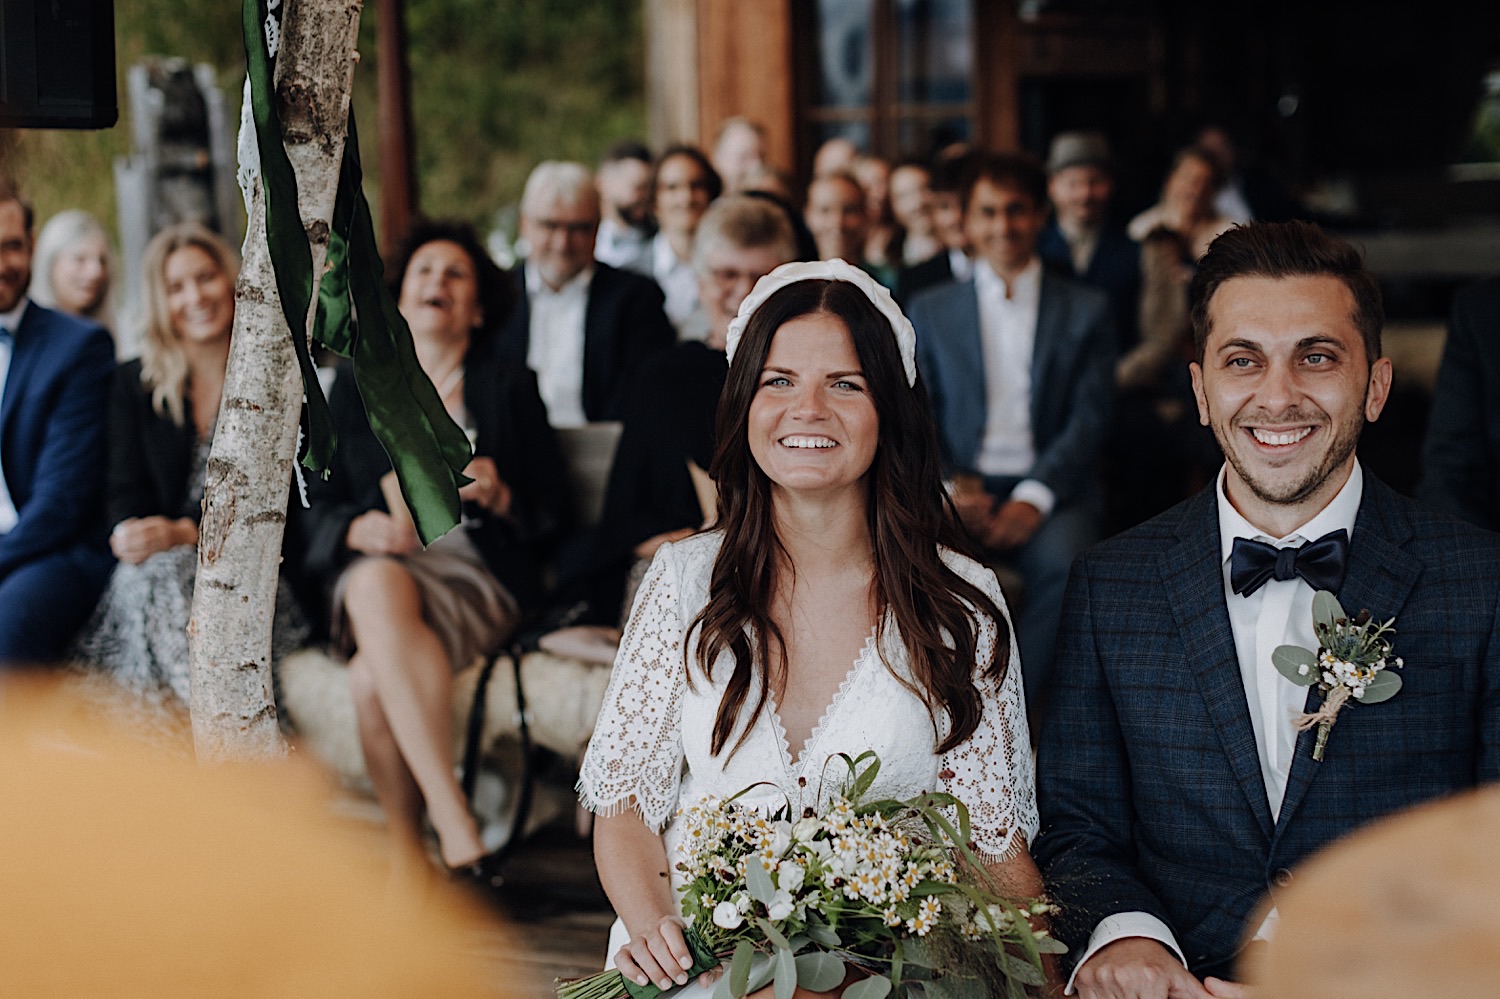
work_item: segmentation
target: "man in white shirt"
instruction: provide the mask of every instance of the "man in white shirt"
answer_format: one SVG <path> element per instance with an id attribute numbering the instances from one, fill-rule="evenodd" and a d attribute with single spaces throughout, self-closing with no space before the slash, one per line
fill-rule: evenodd
<path id="1" fill-rule="evenodd" d="M 74 631 L 86 619 L 113 566 L 102 507 L 105 429 L 114 360 L 113 342 L 103 328 L 33 304 L 26 298 L 33 242 L 31 210 L 14 189 L 0 181 L 0 669 L 59 660 Z"/>
<path id="2" fill-rule="evenodd" d="M 648 249 L 653 234 L 651 196 L 652 155 L 645 145 L 627 140 L 612 145 L 599 164 L 596 179 L 601 205 L 602 216 L 597 233 L 594 256 L 597 261 L 619 268 L 634 266 Z"/>
<path id="3" fill-rule="evenodd" d="M 1353 248 L 1306 223 L 1256 224 L 1223 235 L 1203 259 L 1190 291 L 1197 358 L 1190 367 L 1201 421 L 1214 431 L 1227 462 L 1213 486 L 1162 515 L 1087 552 L 1075 565 L 1065 603 L 1052 710 L 1042 731 L 1038 779 L 1042 829 L 1033 850 L 1063 911 L 1057 928 L 1077 958 L 1070 989 L 1087 998 L 1248 996 L 1232 978 L 1243 948 L 1274 935 L 1276 891 L 1292 883 L 1298 862 L 1348 831 L 1389 813 L 1500 776 L 1500 572 L 1500 539 L 1403 499 L 1360 468 L 1355 451 L 1363 424 L 1379 417 L 1391 387 L 1391 365 L 1379 350 L 1383 314 L 1378 286 Z M 1282 677 L 1271 658 L 1281 644 L 1317 649 L 1310 607 L 1318 590 L 1334 592 L 1347 612 L 1395 620 L 1394 653 L 1404 661 L 1402 690 L 1384 703 L 1349 702 L 1331 729 L 1321 761 L 1313 754 L 1316 725 L 1300 733 L 1293 720 L 1323 704 L 1323 694 Z"/>
<path id="4" fill-rule="evenodd" d="M 676 336 L 662 309 L 663 294 L 652 280 L 594 261 L 593 250 L 600 218 L 599 199 L 590 172 L 581 163 L 549 161 L 536 166 L 526 184 L 521 205 L 520 233 L 529 250 L 519 269 L 520 301 L 497 337 L 497 348 L 503 358 L 524 363 L 536 373 L 540 392 L 554 428 L 618 419 L 621 397 L 637 365 L 648 356 L 673 344 Z"/>
<path id="5" fill-rule="evenodd" d="M 918 334 L 919 370 L 933 404 L 948 467 L 955 475 L 955 501 L 962 519 L 994 564 L 1006 564 L 1021 574 L 1025 589 L 1015 624 L 1029 708 L 1035 717 L 1041 710 L 1068 570 L 1074 557 L 1097 538 L 1101 514 L 1099 468 L 1112 397 L 1114 349 L 1108 298 L 1100 292 L 1045 271 L 1036 252 L 1038 236 L 1047 218 L 1045 172 L 1040 163 L 1025 155 L 975 154 L 962 187 L 965 231 L 976 252 L 973 278 L 918 293 L 907 310 Z"/>

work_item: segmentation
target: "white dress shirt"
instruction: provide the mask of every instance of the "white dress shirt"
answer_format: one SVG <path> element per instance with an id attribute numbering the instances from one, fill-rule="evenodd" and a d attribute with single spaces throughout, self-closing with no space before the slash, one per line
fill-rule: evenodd
<path id="1" fill-rule="evenodd" d="M 974 271 L 986 389 L 986 424 L 974 467 L 985 476 L 1025 476 L 1035 464 L 1036 456 L 1031 420 L 1032 370 L 1040 297 L 1042 266 L 1036 257 L 1008 284 L 985 260 L 976 261 Z M 1035 505 L 1044 516 L 1050 513 L 1056 500 L 1049 487 L 1037 480 L 1027 479 L 1018 484 L 1010 496 Z"/>
<path id="2" fill-rule="evenodd" d="M 1288 644 L 1317 649 L 1311 610 L 1314 588 L 1299 576 L 1287 581 L 1271 579 L 1247 597 L 1233 592 L 1230 581 L 1230 561 L 1234 540 L 1241 537 L 1264 542 L 1279 548 L 1304 544 L 1341 529 L 1352 536 L 1363 489 L 1362 469 L 1356 460 L 1348 480 L 1329 504 L 1300 528 L 1282 538 L 1272 538 L 1249 523 L 1231 504 L 1224 491 L 1226 469 L 1221 469 L 1216 485 L 1224 593 L 1269 809 L 1273 817 L 1279 816 L 1297 739 L 1292 720 L 1304 710 L 1308 689 L 1283 678 L 1271 661 L 1276 646 Z M 1099 921 L 1078 968 L 1103 946 L 1125 937 L 1147 937 L 1165 944 L 1186 964 L 1173 932 L 1160 919 L 1143 912 L 1121 912 Z M 1254 939 L 1269 939 L 1279 916 L 1273 907 L 1259 927 Z M 1073 993 L 1072 978 L 1066 992 Z"/>
<path id="3" fill-rule="evenodd" d="M 554 427 L 577 427 L 587 422 L 582 399 L 586 311 L 594 267 L 588 267 L 555 291 L 548 286 L 534 266 L 524 270 L 529 312 L 529 337 L 526 365 L 537 375 L 538 389 L 547 411 L 549 423 Z"/>
<path id="4" fill-rule="evenodd" d="M 959 249 L 951 249 L 947 252 L 953 280 L 960 282 L 968 280 L 974 275 L 974 259 Z"/>
<path id="5" fill-rule="evenodd" d="M 0 327 L 9 332 L 11 337 L 0 341 L 0 405 L 3 405 L 5 389 L 12 353 L 13 338 L 20 324 L 29 302 L 23 295 L 19 304 L 9 312 L 0 314 Z M 18 512 L 9 492 L 2 463 L 0 463 L 0 534 L 6 534 L 13 528 L 19 519 Z"/>
<path id="6" fill-rule="evenodd" d="M 594 256 L 598 261 L 617 268 L 635 265 L 647 251 L 650 243 L 650 236 L 642 230 L 615 222 L 607 218 L 601 221 L 597 232 Z"/>
<path id="7" fill-rule="evenodd" d="M 651 249 L 651 273 L 665 295 L 664 311 L 682 340 L 686 338 L 682 332 L 688 328 L 688 321 L 699 306 L 697 279 L 690 262 L 678 259 L 665 235 L 658 233 L 653 239 Z"/>

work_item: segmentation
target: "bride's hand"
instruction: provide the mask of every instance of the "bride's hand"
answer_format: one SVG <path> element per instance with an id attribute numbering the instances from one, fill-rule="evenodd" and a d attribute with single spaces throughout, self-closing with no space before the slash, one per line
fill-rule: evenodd
<path id="1" fill-rule="evenodd" d="M 627 978 L 639 985 L 655 984 L 665 991 L 674 985 L 685 985 L 688 980 L 687 972 L 695 961 L 682 933 L 682 919 L 669 915 L 639 932 L 631 930 L 631 940 L 617 952 L 614 959 L 617 967 Z M 699 976 L 699 984 L 707 986 L 716 976 L 711 972 Z"/>

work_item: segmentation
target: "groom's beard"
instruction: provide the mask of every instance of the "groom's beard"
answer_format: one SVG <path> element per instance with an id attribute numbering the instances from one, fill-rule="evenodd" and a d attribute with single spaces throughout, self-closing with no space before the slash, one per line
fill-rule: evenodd
<path id="1" fill-rule="evenodd" d="M 1294 407 L 1272 418 L 1259 414 L 1236 417 L 1226 427 L 1210 415 L 1210 421 L 1218 444 L 1230 465 L 1256 498 L 1265 503 L 1287 505 L 1299 503 L 1313 495 L 1333 473 L 1347 462 L 1354 453 L 1365 423 L 1363 413 L 1341 424 L 1335 424 L 1329 415 L 1318 408 L 1306 413 Z M 1321 457 L 1314 460 L 1302 476 L 1287 482 L 1270 481 L 1262 467 L 1254 466 L 1243 458 L 1234 445 L 1241 444 L 1248 433 L 1243 423 L 1311 424 L 1328 437 Z"/>

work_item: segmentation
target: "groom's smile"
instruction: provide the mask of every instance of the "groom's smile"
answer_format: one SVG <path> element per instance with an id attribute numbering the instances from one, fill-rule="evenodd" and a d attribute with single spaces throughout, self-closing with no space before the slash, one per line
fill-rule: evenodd
<path id="1" fill-rule="evenodd" d="M 1332 276 L 1238 277 L 1222 283 L 1209 302 L 1210 327 L 1202 363 L 1191 366 L 1201 423 L 1212 428 L 1229 465 L 1225 486 L 1230 500 L 1253 523 L 1275 536 L 1283 536 L 1321 510 L 1348 478 L 1363 422 L 1376 419 L 1384 405 L 1390 382 L 1389 360 L 1367 360 L 1363 339 L 1353 320 L 1354 297 L 1342 281 Z"/>

